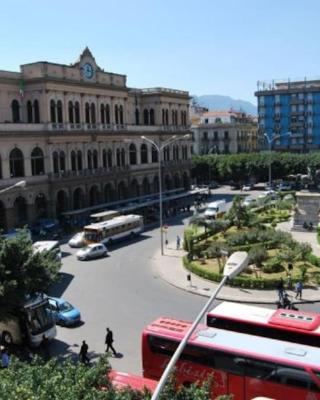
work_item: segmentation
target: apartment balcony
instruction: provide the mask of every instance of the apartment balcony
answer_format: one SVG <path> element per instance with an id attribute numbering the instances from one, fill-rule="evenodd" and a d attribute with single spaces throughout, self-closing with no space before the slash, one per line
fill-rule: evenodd
<path id="1" fill-rule="evenodd" d="M 106 168 L 102 167 L 95 169 L 86 169 L 75 171 L 67 170 L 69 171 L 61 171 L 57 173 L 52 172 L 48 173 L 48 177 L 51 182 L 64 180 L 73 180 L 86 178 L 99 177 L 105 176 L 108 177 L 113 177 L 118 174 L 123 174 L 123 173 L 127 174 L 130 168 L 128 164 L 123 167 L 119 167 L 115 166 L 110 168 Z"/>
<path id="2" fill-rule="evenodd" d="M 291 99 L 290 102 L 291 106 L 292 105 L 304 104 L 305 103 L 305 99 Z"/>

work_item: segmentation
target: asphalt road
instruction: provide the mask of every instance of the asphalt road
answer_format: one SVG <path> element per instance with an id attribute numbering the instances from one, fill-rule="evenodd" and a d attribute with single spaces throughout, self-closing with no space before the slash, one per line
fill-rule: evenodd
<path id="1" fill-rule="evenodd" d="M 80 309 L 84 323 L 81 327 L 65 328 L 58 327 L 58 335 L 52 346 L 52 353 L 56 355 L 67 355 L 78 351 L 83 339 L 87 341 L 92 357 L 105 351 L 104 343 L 106 327 L 110 327 L 114 333 L 114 348 L 120 353 L 120 357 L 111 359 L 112 367 L 126 372 L 141 373 L 141 334 L 143 327 L 153 320 L 160 316 L 169 316 L 182 319 L 194 319 L 197 314 L 205 303 L 205 298 L 193 295 L 174 288 L 157 277 L 152 269 L 150 260 L 155 252 L 159 245 L 159 230 L 155 229 L 144 233 L 141 237 L 133 242 L 124 242 L 116 247 L 110 248 L 110 256 L 103 259 L 87 261 L 78 261 L 75 256 L 76 249 L 72 249 L 67 245 L 62 245 L 63 256 L 62 281 L 54 287 L 51 294 L 63 297 Z M 175 219 L 176 227 L 169 224 L 168 239 L 174 240 L 178 231 L 181 221 Z"/>
<path id="2" fill-rule="evenodd" d="M 151 259 L 160 245 L 159 229 L 154 229 L 146 232 L 134 241 L 128 241 L 110 248 L 109 256 L 103 259 L 88 261 L 78 261 L 75 256 L 77 249 L 72 249 L 66 244 L 62 245 L 63 256 L 62 279 L 52 290 L 51 294 L 59 297 L 63 297 L 81 310 L 84 325 L 73 328 L 64 328 L 58 327 L 58 335 L 51 348 L 52 354 L 62 356 L 73 354 L 75 358 L 83 339 L 87 341 L 92 358 L 104 352 L 105 348 L 104 341 L 107 326 L 114 331 L 114 346 L 120 357 L 110 359 L 113 368 L 126 372 L 141 374 L 141 333 L 144 326 L 160 316 L 171 316 L 175 318 L 193 320 L 208 299 L 175 288 L 158 278 L 152 268 Z M 230 202 L 237 191 L 232 191 L 228 188 L 219 188 L 212 191 L 211 201 L 223 198 Z M 181 234 L 182 220 L 178 218 L 169 222 L 168 241 L 174 241 L 177 233 Z M 319 305 L 306 305 L 302 308 L 319 312 Z M 255 197 L 262 191 L 245 193 Z"/>

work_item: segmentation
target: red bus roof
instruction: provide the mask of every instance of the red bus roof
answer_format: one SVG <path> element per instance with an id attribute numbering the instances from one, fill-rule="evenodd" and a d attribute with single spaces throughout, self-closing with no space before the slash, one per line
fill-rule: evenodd
<path id="1" fill-rule="evenodd" d="M 306 334 L 310 334 L 320 336 L 320 314 L 312 312 L 293 310 L 282 309 L 274 310 L 266 308 L 236 303 L 222 302 L 208 313 L 208 317 L 219 317 L 232 320 L 242 321 L 248 324 L 253 324 L 263 326 L 268 326 L 290 331 L 305 331 Z"/>
<path id="2" fill-rule="evenodd" d="M 145 378 L 135 375 L 117 371 L 112 370 L 109 374 L 109 377 L 116 388 L 121 389 L 127 388 L 128 386 L 133 389 L 142 391 L 145 388 L 149 389 L 152 393 L 156 387 L 158 382 L 156 380 Z"/>
<path id="3" fill-rule="evenodd" d="M 259 357 L 265 359 L 290 362 L 304 366 L 306 365 L 314 367 L 318 370 L 320 369 L 320 349 L 315 347 L 273 339 L 225 330 L 199 325 L 194 334 L 189 341 L 190 344 L 217 349 L 217 350 L 234 352 L 248 356 Z M 178 320 L 170 318 L 161 317 L 146 327 L 143 332 L 143 335 L 151 335 L 160 336 L 164 338 L 181 341 L 185 334 L 187 329 L 191 326 L 191 322 Z"/>

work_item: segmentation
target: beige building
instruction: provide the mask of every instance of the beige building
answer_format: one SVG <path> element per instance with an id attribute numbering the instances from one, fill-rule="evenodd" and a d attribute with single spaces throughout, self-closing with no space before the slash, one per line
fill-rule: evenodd
<path id="1" fill-rule="evenodd" d="M 1 171 L 0 190 L 25 179 L 27 183 L 26 189 L 14 189 L 0 194 L 0 227 L 5 229 L 33 222 L 40 217 L 59 217 L 65 211 L 74 210 L 146 194 L 159 192 L 158 172 L 158 152 L 147 142 L 141 139 L 142 134 L 160 144 L 174 135 L 181 138 L 163 152 L 163 180 L 164 190 L 189 186 L 192 142 L 184 137 L 188 132 L 189 113 L 188 109 L 189 97 L 188 92 L 161 88 L 145 89 L 134 89 L 126 87 L 126 76 L 103 71 L 98 65 L 87 47 L 76 63 L 68 65 L 40 62 L 22 65 L 19 72 L 0 71 L 0 133 L 1 137 L 0 160 Z"/>
<path id="2" fill-rule="evenodd" d="M 210 111 L 204 113 L 196 119 L 193 120 L 191 128 L 193 133 L 193 149 L 196 154 L 206 154 L 211 153 L 232 154 L 244 152 L 252 152 L 257 151 L 257 119 L 243 112 L 238 112 L 231 110 L 226 111 Z"/>

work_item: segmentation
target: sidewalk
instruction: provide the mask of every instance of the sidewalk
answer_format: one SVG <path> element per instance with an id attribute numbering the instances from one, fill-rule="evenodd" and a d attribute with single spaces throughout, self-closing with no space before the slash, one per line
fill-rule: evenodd
<path id="1" fill-rule="evenodd" d="M 151 260 L 156 274 L 169 284 L 191 293 L 207 297 L 210 297 L 214 290 L 217 288 L 218 284 L 199 277 L 191 272 L 191 282 L 187 281 L 187 276 L 190 272 L 183 267 L 182 258 L 186 253 L 182 250 L 175 250 L 175 243 L 169 243 L 168 247 L 164 249 L 164 254 L 162 257 L 160 250 L 155 253 Z M 278 299 L 277 290 L 262 290 L 238 288 L 224 286 L 217 297 L 217 299 L 222 300 L 246 303 L 265 304 L 274 304 Z M 296 303 L 311 302 L 320 301 L 320 291 L 318 287 L 314 289 L 304 289 L 302 301 L 294 299 L 295 292 L 288 290 L 287 293 L 293 296 L 292 301 Z M 291 232 L 296 240 L 300 241 L 310 242 L 316 255 L 320 256 L 320 248 L 316 241 L 316 233 Z M 281 227 L 282 230 L 290 231 L 290 223 L 286 222 Z M 181 238 L 183 235 L 184 224 L 181 227 Z"/>

